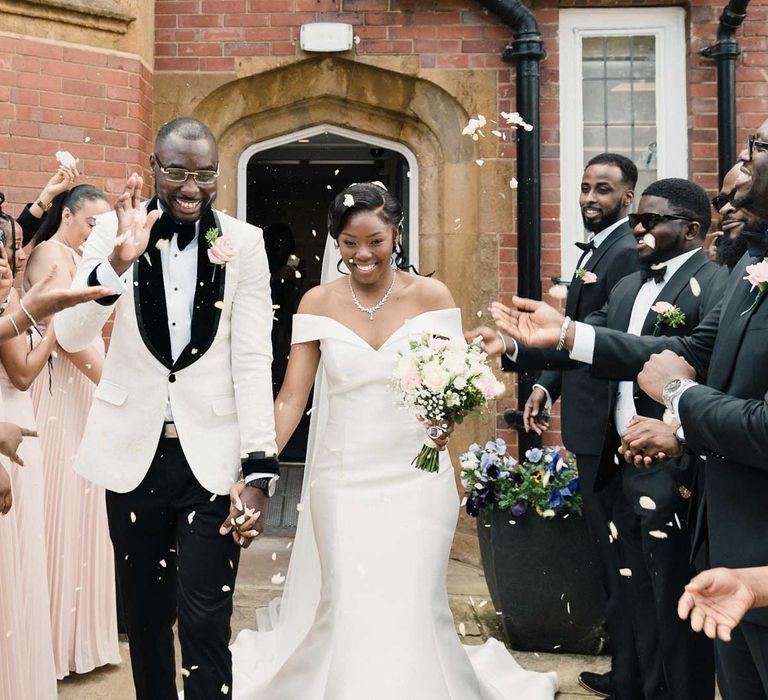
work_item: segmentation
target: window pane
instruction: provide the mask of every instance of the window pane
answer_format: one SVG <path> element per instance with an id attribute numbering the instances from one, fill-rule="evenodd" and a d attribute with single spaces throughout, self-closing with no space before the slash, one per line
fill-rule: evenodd
<path id="1" fill-rule="evenodd" d="M 601 151 L 617 152 L 632 159 L 641 171 L 641 180 L 647 184 L 657 178 L 656 139 L 656 38 L 652 35 L 590 37 L 582 39 L 583 134 L 584 162 Z"/>

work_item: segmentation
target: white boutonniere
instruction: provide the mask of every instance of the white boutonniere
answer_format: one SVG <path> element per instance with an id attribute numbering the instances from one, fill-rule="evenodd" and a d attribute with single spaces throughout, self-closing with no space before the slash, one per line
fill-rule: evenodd
<path id="1" fill-rule="evenodd" d="M 662 326 L 667 326 L 672 328 L 676 328 L 684 324 L 686 319 L 685 313 L 677 306 L 663 301 L 655 303 L 650 310 L 656 312 L 657 316 L 654 328 L 654 335 L 658 334 Z"/>
<path id="2" fill-rule="evenodd" d="M 581 280 L 583 284 L 594 284 L 598 279 L 596 274 L 583 268 L 578 268 L 575 272 L 575 277 Z"/>
<path id="3" fill-rule="evenodd" d="M 764 258 L 762 262 L 747 266 L 745 270 L 748 274 L 743 279 L 747 280 L 751 285 L 752 289 L 757 288 L 758 292 L 754 301 L 750 307 L 741 314 L 743 315 L 752 310 L 768 289 L 768 258 Z"/>

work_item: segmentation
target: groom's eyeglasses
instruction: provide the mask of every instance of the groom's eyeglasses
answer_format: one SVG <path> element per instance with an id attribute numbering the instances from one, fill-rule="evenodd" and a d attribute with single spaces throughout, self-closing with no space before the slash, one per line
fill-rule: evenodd
<path id="1" fill-rule="evenodd" d="M 184 183 L 190 175 L 198 185 L 208 185 L 213 183 L 219 176 L 219 166 L 214 170 L 207 170 L 187 171 L 183 168 L 165 167 L 155 153 L 154 157 L 159 169 L 168 181 L 174 183 Z"/>
<path id="2" fill-rule="evenodd" d="M 645 231 L 650 231 L 664 221 L 669 220 L 682 220 L 692 222 L 695 220 L 688 217 L 675 215 L 671 215 L 652 213 L 646 213 L 640 214 L 632 213 L 628 215 L 628 221 L 629 225 L 632 229 L 636 228 L 639 223 Z"/>

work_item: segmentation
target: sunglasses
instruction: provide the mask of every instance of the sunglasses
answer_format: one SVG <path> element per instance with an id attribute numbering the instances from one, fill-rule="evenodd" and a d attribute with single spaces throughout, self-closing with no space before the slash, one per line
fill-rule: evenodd
<path id="1" fill-rule="evenodd" d="M 216 170 L 208 170 L 188 171 L 183 168 L 165 167 L 155 153 L 154 157 L 160 171 L 165 177 L 167 181 L 174 183 L 184 183 L 190 175 L 198 185 L 208 185 L 214 183 L 219 176 L 219 169 L 218 164 Z"/>
<path id="2" fill-rule="evenodd" d="M 757 134 L 753 134 L 748 137 L 748 149 L 749 159 L 752 159 L 754 150 L 756 149 L 761 152 L 768 150 L 768 142 L 760 139 Z"/>
<path id="3" fill-rule="evenodd" d="M 696 220 L 684 216 L 659 214 L 655 213 L 649 213 L 639 214 L 633 213 L 628 215 L 628 220 L 629 226 L 634 230 L 638 224 L 646 231 L 650 231 L 663 222 L 669 220 L 680 220 L 693 222 Z"/>
<path id="4" fill-rule="evenodd" d="M 710 200 L 715 211 L 719 213 L 723 207 L 731 202 L 730 196 L 722 194 L 717 195 Z"/>

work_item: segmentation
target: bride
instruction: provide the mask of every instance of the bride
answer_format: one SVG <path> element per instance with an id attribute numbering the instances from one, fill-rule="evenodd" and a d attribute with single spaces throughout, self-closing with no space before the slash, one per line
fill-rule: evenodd
<path id="1" fill-rule="evenodd" d="M 446 588 L 447 565 L 459 508 L 453 469 L 447 451 L 441 453 L 439 473 L 419 471 L 410 464 L 425 439 L 424 427 L 397 403 L 389 385 L 399 351 L 407 347 L 409 337 L 422 332 L 463 339 L 460 312 L 445 284 L 397 269 L 398 241 L 403 216 L 400 204 L 378 183 L 353 184 L 336 197 L 329 210 L 329 233 L 349 274 L 307 291 L 294 318 L 292 348 L 284 383 L 274 405 L 278 450 L 282 450 L 299 422 L 318 370 L 299 525 L 282 603 L 260 613 L 259 631 L 243 631 L 232 646 L 235 700 L 551 700 L 557 688 L 556 675 L 525 672 L 496 639 L 478 647 L 463 647 L 456 635 Z M 240 527 L 243 532 L 252 526 L 252 519 Z M 232 498 L 245 486 L 237 485 Z"/>

